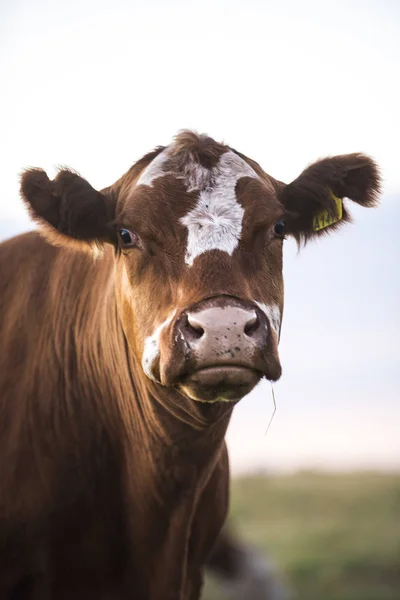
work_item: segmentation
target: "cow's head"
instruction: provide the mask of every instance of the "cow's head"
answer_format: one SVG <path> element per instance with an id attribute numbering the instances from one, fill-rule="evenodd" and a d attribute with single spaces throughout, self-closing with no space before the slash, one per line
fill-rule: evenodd
<path id="1" fill-rule="evenodd" d="M 350 217 L 340 200 L 345 197 L 365 206 L 374 205 L 379 188 L 379 171 L 371 159 L 361 153 L 324 159 L 307 168 L 296 180 L 286 185 L 266 174 L 257 163 L 206 136 L 183 131 L 167 148 L 159 148 L 139 161 L 115 184 L 99 193 L 75 172 L 62 170 L 52 182 L 42 170 L 28 170 L 22 177 L 22 194 L 34 218 L 46 226 L 48 235 L 60 243 L 74 244 L 85 248 L 114 245 L 117 296 L 119 312 L 128 344 L 147 377 L 165 386 L 173 386 L 190 398 L 203 401 L 238 400 L 248 393 L 262 377 L 277 381 L 281 373 L 278 351 L 283 305 L 282 248 L 285 236 L 294 236 L 299 242 L 333 231 Z"/>

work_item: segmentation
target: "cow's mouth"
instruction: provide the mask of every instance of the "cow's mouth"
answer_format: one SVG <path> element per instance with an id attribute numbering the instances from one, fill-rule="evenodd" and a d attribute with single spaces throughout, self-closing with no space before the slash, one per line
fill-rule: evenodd
<path id="1" fill-rule="evenodd" d="M 250 392 L 259 381 L 264 374 L 259 371 L 248 367 L 232 365 L 219 365 L 202 368 L 188 375 L 182 379 L 177 386 L 180 392 L 194 400 L 205 402 L 216 402 L 220 401 L 231 402 L 237 402 Z"/>

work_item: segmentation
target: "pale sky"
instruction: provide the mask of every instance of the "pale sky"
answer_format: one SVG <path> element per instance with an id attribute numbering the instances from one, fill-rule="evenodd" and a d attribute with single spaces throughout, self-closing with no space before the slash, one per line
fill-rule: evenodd
<path id="1" fill-rule="evenodd" d="M 358 151 L 367 152 L 379 162 L 384 176 L 384 194 L 381 209 L 353 211 L 356 223 L 298 253 L 294 244 L 288 243 L 285 252 L 285 276 L 286 292 L 281 351 L 284 375 L 275 387 L 277 411 L 268 434 L 264 435 L 272 410 L 271 386 L 264 382 L 236 408 L 228 436 L 233 471 L 245 468 L 400 468 L 399 254 L 400 178 L 398 141 L 400 137 L 400 3 L 396 1 L 302 1 L 234 0 L 214 2 L 106 1 L 3 0 L 0 6 L 0 156 L 2 167 L 2 193 L 0 199 L 0 236 L 4 238 L 30 227 L 18 196 L 18 173 L 26 166 L 41 166 L 54 175 L 54 165 L 65 164 L 78 170 L 98 189 L 115 181 L 138 158 L 157 144 L 167 144 L 178 130 L 190 127 L 227 143 L 256 160 L 274 177 L 289 182 L 310 162 L 322 156 Z"/>

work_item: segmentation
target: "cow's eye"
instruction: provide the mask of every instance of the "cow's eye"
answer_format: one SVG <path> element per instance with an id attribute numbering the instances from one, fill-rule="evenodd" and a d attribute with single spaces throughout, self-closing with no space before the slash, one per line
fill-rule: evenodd
<path id="1" fill-rule="evenodd" d="M 133 232 L 127 229 L 123 228 L 121 228 L 118 233 L 119 233 L 119 237 L 121 246 L 124 248 L 130 248 L 135 247 L 139 245 L 139 239 L 137 235 Z"/>
<path id="2" fill-rule="evenodd" d="M 282 220 L 280 220 L 276 222 L 274 226 L 274 231 L 276 235 L 280 237 L 284 237 L 285 231 L 285 222 Z"/>

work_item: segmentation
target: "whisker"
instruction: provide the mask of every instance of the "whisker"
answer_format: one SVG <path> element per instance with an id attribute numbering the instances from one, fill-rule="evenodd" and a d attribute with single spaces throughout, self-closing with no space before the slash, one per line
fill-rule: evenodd
<path id="1" fill-rule="evenodd" d="M 274 390 L 272 381 L 271 383 L 271 387 L 273 403 L 274 408 L 267 428 L 265 432 L 264 436 L 266 436 L 269 430 L 271 424 L 276 412 L 276 403 Z"/>

